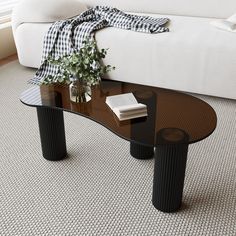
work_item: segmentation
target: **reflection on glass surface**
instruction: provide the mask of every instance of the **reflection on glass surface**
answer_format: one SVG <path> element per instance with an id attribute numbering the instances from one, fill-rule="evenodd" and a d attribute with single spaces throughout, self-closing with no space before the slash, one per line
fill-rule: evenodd
<path id="1" fill-rule="evenodd" d="M 103 80 L 100 85 L 92 88 L 92 98 L 89 102 L 76 104 L 71 102 L 69 96 L 69 91 L 68 86 L 35 86 L 22 93 L 21 100 L 26 105 L 37 107 L 49 107 L 75 113 L 84 116 L 101 124 L 123 138 L 139 143 L 151 146 L 155 145 L 155 137 L 158 132 L 165 128 L 174 128 L 182 130 L 188 135 L 188 143 L 193 143 L 202 140 L 211 134 L 214 130 L 216 126 L 216 114 L 210 105 L 199 99 L 189 95 L 171 90 L 163 89 L 154 87 L 114 81 Z M 120 122 L 105 103 L 106 96 L 115 95 L 132 92 L 138 101 L 147 105 L 148 113 L 148 117 L 144 118 L 139 118 Z"/>
<path id="2" fill-rule="evenodd" d="M 157 108 L 156 110 L 157 97 L 156 93 L 153 92 L 149 90 L 138 90 L 133 92 L 134 95 L 139 103 L 141 103 L 147 105 L 147 111 L 148 115 L 149 116 L 131 120 L 131 134 L 130 139 L 140 143 L 145 143 L 154 144 L 155 142 L 155 132 L 156 118 Z"/>

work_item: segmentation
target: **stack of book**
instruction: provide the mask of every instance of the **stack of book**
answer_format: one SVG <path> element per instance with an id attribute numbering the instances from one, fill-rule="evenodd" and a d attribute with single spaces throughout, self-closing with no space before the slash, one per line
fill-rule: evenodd
<path id="1" fill-rule="evenodd" d="M 138 103 L 136 99 L 132 93 L 128 93 L 124 94 L 109 96 L 106 99 L 106 103 L 111 109 L 118 118 L 121 121 L 135 118 L 148 116 L 147 115 L 147 106 L 144 104 Z"/>

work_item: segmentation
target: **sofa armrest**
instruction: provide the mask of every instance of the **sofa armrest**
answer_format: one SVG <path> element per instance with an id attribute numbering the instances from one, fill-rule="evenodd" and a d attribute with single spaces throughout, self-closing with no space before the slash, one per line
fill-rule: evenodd
<path id="1" fill-rule="evenodd" d="M 87 9 L 86 5 L 82 3 L 78 0 L 49 0 L 51 1 L 45 0 L 22 0 L 14 9 L 12 15 L 12 27 L 14 32 L 19 25 L 23 23 L 46 23 L 53 22 L 64 19 L 72 17 L 78 15 Z"/>

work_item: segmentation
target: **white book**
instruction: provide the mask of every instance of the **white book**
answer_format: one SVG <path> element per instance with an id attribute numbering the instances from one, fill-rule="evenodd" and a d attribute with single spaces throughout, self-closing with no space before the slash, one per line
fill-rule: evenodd
<path id="1" fill-rule="evenodd" d="M 126 120 L 141 117 L 147 116 L 147 108 L 145 104 L 138 103 L 136 99 L 132 93 L 128 93 L 124 94 L 109 96 L 106 99 L 106 104 L 109 106 L 119 119 L 120 120 Z"/>
<path id="2" fill-rule="evenodd" d="M 138 104 L 128 105 L 120 106 L 113 108 L 114 113 L 115 111 L 120 113 L 122 114 L 126 114 L 126 115 L 131 113 L 135 114 L 133 113 L 138 113 L 142 111 L 146 111 L 147 109 L 146 105 L 145 104 L 137 103 Z"/>
<path id="3" fill-rule="evenodd" d="M 148 111 L 141 111 L 143 112 L 139 112 L 134 114 L 130 114 L 126 115 L 115 112 L 114 112 L 120 121 L 132 119 L 136 118 L 145 117 L 148 115 L 147 112 Z"/>
<path id="4" fill-rule="evenodd" d="M 121 94 L 117 95 L 109 96 L 106 97 L 106 102 L 109 107 L 113 110 L 116 107 L 118 107 L 126 105 L 131 105 L 138 104 L 137 100 L 136 99 L 132 93 L 128 93 L 124 94 Z"/>

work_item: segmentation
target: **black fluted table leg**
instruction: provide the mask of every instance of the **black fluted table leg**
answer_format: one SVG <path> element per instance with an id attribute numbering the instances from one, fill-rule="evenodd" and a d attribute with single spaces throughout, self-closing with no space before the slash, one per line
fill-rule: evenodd
<path id="1" fill-rule="evenodd" d="M 130 154 L 137 159 L 148 159 L 153 158 L 154 154 L 154 147 L 151 147 L 139 144 L 136 143 L 131 141 L 130 144 Z"/>
<path id="2" fill-rule="evenodd" d="M 38 107 L 37 110 L 38 121 L 40 134 L 42 151 L 44 158 L 48 160 L 55 161 L 63 159 L 67 154 L 66 146 L 65 133 L 64 122 L 63 111 L 57 109 L 45 108 Z"/>
<path id="3" fill-rule="evenodd" d="M 152 201 L 155 208 L 161 211 L 166 212 L 172 212 L 176 211 L 181 207 L 183 190 L 187 157 L 188 149 L 188 135 L 183 131 L 179 129 L 175 129 L 164 129 L 160 131 L 157 136 L 157 140 L 159 144 L 156 146 L 155 157 L 154 175 L 153 186 L 153 196 Z"/>

